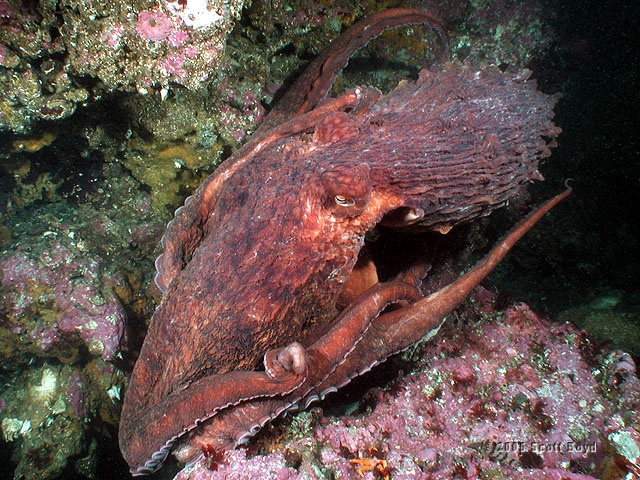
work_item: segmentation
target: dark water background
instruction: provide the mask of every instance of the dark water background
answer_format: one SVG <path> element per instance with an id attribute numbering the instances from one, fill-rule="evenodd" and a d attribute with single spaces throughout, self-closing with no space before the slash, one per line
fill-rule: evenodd
<path id="1" fill-rule="evenodd" d="M 558 209 L 558 224 L 546 229 L 543 242 L 533 245 L 541 236 L 533 234 L 517 247 L 532 254 L 516 261 L 512 255 L 502 268 L 517 269 L 522 280 L 518 287 L 530 303 L 554 316 L 570 305 L 582 303 L 588 298 L 619 289 L 625 292 L 626 301 L 631 305 L 640 306 L 640 225 L 638 221 L 640 206 L 640 2 L 623 2 L 589 0 L 577 2 L 546 2 L 559 40 L 531 66 L 544 91 L 564 94 L 556 109 L 556 123 L 563 128 L 558 147 L 541 169 L 547 180 L 533 186 L 532 191 L 545 197 L 557 190 L 563 179 L 574 178 L 575 195 Z M 499 288 L 512 289 L 504 279 Z M 537 254 L 542 261 L 536 265 Z"/>

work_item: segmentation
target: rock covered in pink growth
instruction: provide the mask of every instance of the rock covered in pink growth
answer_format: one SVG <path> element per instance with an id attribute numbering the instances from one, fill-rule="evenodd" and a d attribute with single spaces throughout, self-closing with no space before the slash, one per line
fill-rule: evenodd
<path id="1" fill-rule="evenodd" d="M 169 34 L 168 39 L 169 44 L 174 47 L 179 47 L 189 39 L 189 33 L 183 30 L 174 30 Z"/>
<path id="2" fill-rule="evenodd" d="M 630 432 L 640 428 L 640 420 L 628 421 L 629 415 L 640 407 L 640 383 L 631 357 L 614 353 L 598 361 L 602 367 L 593 371 L 585 357 L 588 345 L 582 332 L 569 324 L 556 325 L 541 319 L 524 304 L 515 304 L 504 312 L 449 327 L 421 351 L 416 371 L 401 378 L 387 389 L 374 389 L 367 395 L 376 405 L 364 414 L 309 420 L 313 415 L 307 412 L 298 415 L 277 445 L 269 447 L 278 453 L 250 456 L 244 451 L 228 452 L 215 472 L 207 468 L 206 458 L 178 473 L 177 480 L 238 479 L 267 478 L 258 472 L 269 472 L 268 478 L 303 479 L 338 478 L 352 480 L 360 478 L 355 460 L 365 460 L 373 470 L 363 471 L 365 478 L 381 478 L 374 472 L 382 460 L 386 461 L 393 480 L 424 479 L 479 478 L 552 479 L 584 480 L 598 478 L 611 455 L 624 455 L 604 449 L 603 432 L 620 442 L 619 450 L 627 455 L 626 463 L 637 461 L 630 452 L 637 443 Z M 619 381 L 612 386 L 614 371 Z"/>
<path id="3" fill-rule="evenodd" d="M 152 41 L 159 41 L 165 39 L 174 30 L 174 26 L 170 18 L 165 13 L 158 9 L 141 11 L 138 15 L 138 20 L 136 26 L 136 32 L 144 39 Z"/>
<path id="4" fill-rule="evenodd" d="M 250 90 L 237 89 L 229 83 L 222 83 L 218 85 L 216 95 L 224 101 L 218 108 L 219 126 L 220 134 L 224 139 L 232 144 L 235 142 L 241 142 L 251 131 L 254 126 L 262 121 L 266 113 L 259 96 L 254 92 Z"/>
<path id="5" fill-rule="evenodd" d="M 62 9 L 49 2 L 0 2 L 0 15 L 3 25 L 0 29 L 0 67 L 8 70 L 0 79 L 0 90 L 3 101 L 3 111 L 0 115 L 0 128 L 25 133 L 40 119 L 55 120 L 67 117 L 75 111 L 77 105 L 94 99 L 92 89 L 84 87 L 73 78 L 90 77 L 99 81 L 101 88 L 111 91 L 149 93 L 168 90 L 171 84 L 179 84 L 191 90 L 199 90 L 210 75 L 229 61 L 224 55 L 227 39 L 245 4 L 245 0 L 211 0 L 123 2 L 108 2 L 68 0 Z"/>
<path id="6" fill-rule="evenodd" d="M 629 471 L 635 473 L 637 477 L 640 476 L 640 413 L 636 411 L 632 416 L 630 421 L 619 414 L 610 419 L 605 428 L 605 433 L 609 444 L 609 448 L 612 453 L 610 463 L 605 463 L 604 471 L 611 464 L 611 469 L 616 464 L 624 465 Z"/>
<path id="7" fill-rule="evenodd" d="M 246 451 L 242 450 L 236 450 L 234 451 L 225 453 L 225 466 L 221 469 L 219 473 L 212 468 L 206 460 L 192 465 L 186 468 L 175 477 L 175 480 L 206 480 L 211 478 L 238 479 L 259 479 L 292 480 L 300 478 L 297 470 L 287 466 L 287 461 L 281 453 L 247 459 Z"/>
<path id="8" fill-rule="evenodd" d="M 640 395 L 640 381 L 637 376 L 636 364 L 630 354 L 617 350 L 610 353 L 597 371 L 602 378 L 601 382 L 606 393 L 617 401 L 617 411 L 606 423 L 603 432 L 607 439 L 611 456 L 603 466 L 603 477 L 611 472 L 610 478 L 614 478 L 618 465 L 622 465 L 635 474 L 636 478 L 640 478 L 640 410 L 638 406 Z M 613 394 L 623 387 L 628 394 L 623 397 L 618 397 Z"/>
<path id="9" fill-rule="evenodd" d="M 2 328 L 9 330 L 16 343 L 12 348 L 18 351 L 23 349 L 41 356 L 53 355 L 63 358 L 76 358 L 78 343 L 83 343 L 91 354 L 110 360 L 119 352 L 124 326 L 125 315 L 122 306 L 108 286 L 102 284 L 100 275 L 101 261 L 89 255 L 67 238 L 60 236 L 59 241 L 45 242 L 48 246 L 19 247 L 0 256 L 0 285 L 3 297 L 3 315 L 7 319 Z"/>

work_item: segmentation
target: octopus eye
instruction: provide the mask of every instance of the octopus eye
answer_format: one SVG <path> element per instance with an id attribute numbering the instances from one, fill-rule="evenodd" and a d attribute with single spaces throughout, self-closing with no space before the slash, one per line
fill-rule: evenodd
<path id="1" fill-rule="evenodd" d="M 341 195 L 335 195 L 334 199 L 336 204 L 343 207 L 350 207 L 355 205 L 355 200 L 352 198 L 347 196 Z"/>

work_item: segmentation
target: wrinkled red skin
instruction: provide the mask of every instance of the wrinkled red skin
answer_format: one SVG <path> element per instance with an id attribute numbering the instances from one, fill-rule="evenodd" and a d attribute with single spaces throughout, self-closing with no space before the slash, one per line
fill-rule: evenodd
<path id="1" fill-rule="evenodd" d="M 420 10 L 393 9 L 357 23 L 310 66 L 252 139 L 203 183 L 172 221 L 163 240 L 164 253 L 158 260 L 158 285 L 166 292 L 153 317 L 124 400 L 119 437 L 121 449 L 134 474 L 150 473 L 160 467 L 169 451 L 182 441 L 179 456 L 185 460 L 204 449 L 231 449 L 256 429 L 288 408 L 308 404 L 437 329 L 445 315 L 458 305 L 540 216 L 568 194 L 562 194 L 527 218 L 480 264 L 455 283 L 423 299 L 419 288 L 421 275 L 411 271 L 390 283 L 378 283 L 374 265 L 354 269 L 367 232 L 379 224 L 447 232 L 451 227 L 489 213 L 517 194 L 521 185 L 538 177 L 537 160 L 550 154 L 550 140 L 560 132 L 551 122 L 554 99 L 538 92 L 534 82 L 490 68 L 451 67 L 439 72 L 422 71 L 417 83 L 403 83 L 386 97 L 363 87 L 316 107 L 353 51 L 387 27 L 424 22 L 446 36 L 436 17 Z M 389 314 L 383 310 L 394 303 L 400 307 Z M 265 371 L 256 370 L 265 353 Z"/>

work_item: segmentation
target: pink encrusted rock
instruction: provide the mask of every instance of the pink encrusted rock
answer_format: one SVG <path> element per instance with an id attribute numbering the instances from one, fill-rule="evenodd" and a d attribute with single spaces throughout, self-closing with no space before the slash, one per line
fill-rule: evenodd
<path id="1" fill-rule="evenodd" d="M 223 467 L 226 474 L 220 476 L 206 459 L 191 466 L 186 468 L 175 477 L 175 480 L 206 480 L 210 478 L 240 479 L 241 478 L 261 479 L 290 480 L 299 478 L 299 473 L 293 468 L 287 467 L 285 457 L 279 453 L 261 457 L 259 461 L 253 461 L 247 458 L 246 451 L 241 450 L 225 453 L 225 462 L 229 463 Z M 235 466 L 239 467 L 237 470 Z"/>
<path id="2" fill-rule="evenodd" d="M 633 442 L 633 427 L 621 420 L 640 407 L 640 384 L 632 359 L 619 352 L 599 360 L 603 366 L 595 376 L 583 353 L 586 349 L 585 334 L 569 324 L 553 324 L 540 318 L 525 304 L 520 303 L 490 317 L 485 313 L 482 320 L 470 319 L 459 325 L 448 325 L 414 360 L 420 365 L 417 370 L 396 381 L 386 389 L 374 389 L 365 396 L 376 403 L 368 413 L 318 419 L 318 414 L 302 413 L 271 449 L 279 453 L 249 456 L 246 451 L 227 452 L 222 463 L 211 465 L 210 459 L 202 459 L 179 473 L 176 480 L 253 479 L 258 471 L 261 478 L 314 479 L 331 477 L 352 480 L 361 478 L 355 459 L 364 460 L 375 470 L 382 460 L 386 461 L 393 480 L 423 479 L 478 478 L 490 472 L 497 478 L 553 480 L 587 480 L 599 477 L 609 455 L 624 455 L 604 449 L 603 432 L 618 441 L 620 451 Z M 363 470 L 364 478 L 381 478 L 380 474 Z M 626 462 L 636 461 L 627 452 Z M 619 383 L 611 384 L 612 375 Z"/>
<path id="3" fill-rule="evenodd" d="M 148 94 L 167 91 L 177 83 L 191 90 L 199 90 L 212 72 L 226 67 L 229 60 L 224 53 L 228 36 L 239 18 L 246 2 L 242 0 L 197 0 L 181 1 L 151 0 L 143 2 L 107 2 L 72 0 L 57 10 L 48 2 L 0 1 L 0 67 L 8 70 L 0 79 L 0 89 L 4 94 L 3 111 L 0 115 L 0 128 L 25 133 L 39 120 L 57 120 L 70 116 L 79 105 L 96 99 L 92 88 L 72 79 L 84 77 L 95 78 L 101 86 L 101 90 Z"/>
<path id="4" fill-rule="evenodd" d="M 174 26 L 170 18 L 165 13 L 158 9 L 141 11 L 138 15 L 138 20 L 136 26 L 136 32 L 144 39 L 152 41 L 161 41 L 168 37 L 170 33 L 174 30 Z"/>
<path id="5" fill-rule="evenodd" d="M 2 327 L 10 330 L 16 340 L 11 349 L 19 352 L 23 350 L 43 356 L 51 355 L 67 358 L 76 357 L 79 344 L 83 343 L 91 354 L 110 361 L 119 352 L 124 329 L 125 313 L 120 303 L 107 285 L 103 285 L 99 274 L 101 261 L 64 240 L 50 245 L 41 252 L 42 244 L 32 248 L 19 247 L 12 251 L 0 256 L 0 285 L 3 297 L 3 311 L 6 321 Z"/>

